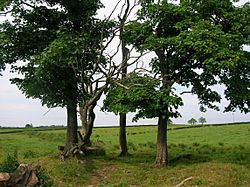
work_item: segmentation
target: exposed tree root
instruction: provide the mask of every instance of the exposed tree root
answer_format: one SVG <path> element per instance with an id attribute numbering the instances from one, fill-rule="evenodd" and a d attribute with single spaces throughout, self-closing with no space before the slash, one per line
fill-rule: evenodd
<path id="1" fill-rule="evenodd" d="M 80 161 L 83 161 L 85 157 L 92 154 L 95 155 L 105 155 L 105 150 L 99 147 L 90 147 L 83 144 L 81 146 L 75 145 L 70 148 L 70 149 L 67 150 L 66 151 L 64 146 L 58 146 L 58 149 L 63 152 L 60 154 L 60 159 L 63 161 L 69 157 L 72 156 L 76 158 Z"/>

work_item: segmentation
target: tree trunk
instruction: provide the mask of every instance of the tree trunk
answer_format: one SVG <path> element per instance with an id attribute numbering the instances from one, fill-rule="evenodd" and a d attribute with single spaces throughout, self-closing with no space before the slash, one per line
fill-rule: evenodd
<path id="1" fill-rule="evenodd" d="M 64 154 L 68 154 L 68 153 L 72 148 L 73 147 L 78 143 L 77 134 L 77 127 L 78 129 L 77 122 L 77 109 L 76 111 L 77 104 L 73 102 L 71 102 L 71 103 L 67 105 L 67 128 L 66 143 L 64 149 Z"/>
<path id="2" fill-rule="evenodd" d="M 124 28 L 128 13 L 129 12 L 130 4 L 129 0 L 126 1 L 127 5 L 123 18 L 120 18 L 120 38 L 121 42 L 122 58 L 122 73 L 121 75 L 122 79 L 126 78 L 127 74 L 127 70 L 129 55 L 129 50 L 126 46 L 126 44 L 123 38 L 123 36 Z M 120 129 L 119 130 L 119 135 L 120 151 L 120 156 L 124 156 L 128 154 L 127 140 L 126 137 L 126 115 L 127 114 L 123 113 L 119 115 L 120 119 L 119 120 L 119 125 Z"/>
<path id="3" fill-rule="evenodd" d="M 90 105 L 85 105 L 84 107 L 80 107 L 80 112 L 82 124 L 82 140 L 83 140 L 82 144 L 85 145 L 90 146 L 91 144 L 90 138 L 92 134 L 94 122 L 95 120 L 95 116 L 94 109 L 97 103 L 98 102 L 95 102 Z"/>
<path id="4" fill-rule="evenodd" d="M 157 167 L 163 167 L 167 165 L 168 163 L 168 159 L 167 142 L 167 118 L 163 116 L 160 116 L 158 120 L 158 125 L 157 142 L 157 151 L 155 165 Z"/>
<path id="5" fill-rule="evenodd" d="M 119 136 L 120 150 L 121 152 L 120 151 L 120 156 L 124 156 L 128 154 L 127 140 L 126 137 L 126 114 L 120 114 L 120 119 L 119 124 L 120 122 Z"/>

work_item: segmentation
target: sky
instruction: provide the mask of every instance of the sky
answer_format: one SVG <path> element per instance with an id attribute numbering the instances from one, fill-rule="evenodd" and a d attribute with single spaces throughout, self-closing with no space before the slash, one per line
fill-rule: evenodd
<path id="1" fill-rule="evenodd" d="M 6 70 L 2 74 L 4 75 L 0 77 L 0 126 L 23 127 L 27 124 L 32 124 L 35 126 L 60 125 L 66 125 L 66 108 L 55 108 L 49 109 L 46 107 L 41 105 L 40 101 L 36 99 L 27 99 L 23 93 L 14 85 L 10 84 L 9 78 L 17 76 L 9 73 L 9 65 Z M 201 117 L 205 117 L 208 123 L 220 123 L 243 122 L 250 121 L 250 114 L 244 114 L 239 112 L 239 111 L 227 113 L 223 113 L 223 107 L 227 105 L 228 102 L 223 98 L 222 101 L 219 105 L 222 110 L 220 111 L 209 110 L 205 113 L 200 112 L 197 97 L 194 95 L 188 94 L 184 94 L 182 98 L 183 98 L 184 106 L 179 109 L 182 117 L 176 119 L 172 119 L 175 123 L 182 124 L 186 124 L 189 119 L 193 118 L 197 119 Z M 106 113 L 99 111 L 102 104 L 103 96 L 95 109 L 96 113 L 96 119 L 95 126 L 118 126 L 118 117 L 111 113 Z M 132 123 L 133 114 L 128 114 L 128 119 L 127 121 L 128 125 L 144 124 L 148 124 L 152 125 L 157 124 L 157 119 L 149 119 L 139 120 L 138 123 Z M 114 4 L 110 4 L 110 0 L 103 0 L 103 2 L 106 6 L 106 9 L 101 10 L 99 13 L 101 15 L 108 15 L 107 12 L 113 8 Z M 218 86 L 217 88 L 221 93 L 224 88 Z M 184 89 L 177 86 L 177 90 Z M 238 2 L 241 4 L 248 0 Z M 245 49 L 250 51 L 250 46 Z"/>

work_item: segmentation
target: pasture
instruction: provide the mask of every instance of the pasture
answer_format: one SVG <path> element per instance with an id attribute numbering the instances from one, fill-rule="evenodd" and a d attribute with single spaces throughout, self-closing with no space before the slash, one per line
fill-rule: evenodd
<path id="1" fill-rule="evenodd" d="M 106 186 L 110 187 L 127 186 L 175 186 L 188 177 L 193 177 L 181 186 L 238 186 L 250 186 L 250 124 L 237 124 L 233 125 L 213 126 L 207 126 L 196 128 L 188 128 L 178 129 L 178 126 L 171 126 L 168 132 L 168 148 L 170 163 L 168 167 L 160 169 L 154 167 L 156 135 L 157 126 L 149 126 L 127 127 L 127 137 L 130 155 L 126 157 L 119 157 L 118 128 L 95 128 L 92 137 L 92 141 L 94 145 L 100 146 L 105 149 L 107 155 L 92 155 L 87 157 L 83 163 L 79 163 L 75 158 L 70 158 L 63 162 L 59 158 L 60 153 L 57 149 L 58 145 L 63 145 L 65 141 L 65 129 L 5 129 L 0 129 L 0 162 L 3 162 L 7 155 L 17 154 L 19 163 L 31 163 L 35 166 L 40 165 L 53 180 L 55 186 L 62 187 L 67 186 L 78 187 L 91 185 L 98 186 Z M 175 157 L 182 154 L 191 154 L 189 158 Z"/>

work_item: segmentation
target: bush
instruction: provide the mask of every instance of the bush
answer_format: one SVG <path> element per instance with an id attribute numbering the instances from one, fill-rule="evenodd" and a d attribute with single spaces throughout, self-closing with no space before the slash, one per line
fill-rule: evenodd
<path id="1" fill-rule="evenodd" d="M 38 184 L 37 187 L 53 187 L 54 185 L 54 183 L 52 179 L 46 174 L 45 169 L 40 166 L 36 166 L 35 171 L 36 169 L 36 174 L 38 178 L 39 182 L 39 186 Z"/>
<path id="2" fill-rule="evenodd" d="M 8 154 L 6 158 L 4 160 L 0 165 L 0 171 L 3 172 L 11 173 L 15 171 L 18 168 L 19 164 L 17 157 L 17 152 L 15 151 L 13 155 Z"/>

